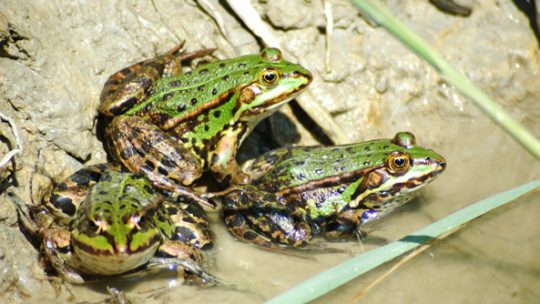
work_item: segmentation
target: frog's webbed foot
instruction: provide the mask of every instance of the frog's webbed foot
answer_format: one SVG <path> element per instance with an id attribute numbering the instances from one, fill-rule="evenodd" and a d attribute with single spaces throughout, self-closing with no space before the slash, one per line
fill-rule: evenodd
<path id="1" fill-rule="evenodd" d="M 200 177 L 202 173 L 200 162 L 194 154 L 154 124 L 139 117 L 125 116 L 114 117 L 106 132 L 111 141 L 109 147 L 113 155 L 132 173 L 144 175 L 155 187 L 171 194 L 174 198 L 181 197 L 214 207 L 214 205 L 185 187 Z"/>
<path id="2" fill-rule="evenodd" d="M 106 288 L 111 297 L 105 300 L 105 303 L 110 304 L 130 304 L 131 302 L 128 298 L 126 294 L 118 288 L 112 287 L 107 286 Z"/>
<path id="3" fill-rule="evenodd" d="M 279 249 L 283 247 L 278 244 L 294 247 L 304 246 L 312 238 L 311 227 L 301 216 L 297 216 L 277 200 L 276 196 L 270 193 L 260 192 L 251 187 L 245 187 L 231 192 L 223 198 L 224 219 L 227 227 L 232 234 L 243 241 L 266 247 Z"/>
<path id="4" fill-rule="evenodd" d="M 181 266 L 184 270 L 184 279 L 187 284 L 198 285 L 228 285 L 228 284 L 207 272 L 201 265 L 203 262 L 203 256 L 201 251 L 179 241 L 168 240 L 164 240 L 159 249 L 159 256 L 154 257 L 150 260 L 147 268 L 167 268 Z"/>

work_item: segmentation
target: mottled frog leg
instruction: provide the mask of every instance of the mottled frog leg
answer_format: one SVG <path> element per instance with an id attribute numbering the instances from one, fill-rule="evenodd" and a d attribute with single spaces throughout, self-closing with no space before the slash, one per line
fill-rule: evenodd
<path id="1" fill-rule="evenodd" d="M 68 283 L 77 284 L 83 284 L 85 281 L 78 272 L 68 265 L 69 258 L 62 252 L 66 252 L 70 245 L 71 234 L 67 229 L 57 228 L 52 228 L 45 231 L 42 242 L 42 250 L 47 261 L 62 279 Z"/>
<path id="2" fill-rule="evenodd" d="M 149 261 L 148 268 L 165 268 L 170 269 L 171 266 L 181 266 L 184 270 L 184 279 L 187 284 L 201 285 L 205 285 L 209 284 L 214 285 L 223 285 L 224 282 L 207 272 L 201 265 L 203 261 L 202 253 L 197 249 L 178 241 L 164 240 L 158 250 L 158 254 Z"/>
<path id="3" fill-rule="evenodd" d="M 247 184 L 251 181 L 249 175 L 243 173 L 235 158 L 239 146 L 238 135 L 235 131 L 226 130 L 222 133 L 222 137 L 213 150 L 208 156 L 209 167 L 211 171 L 215 173 L 215 176 L 218 181 L 228 184 Z"/>
<path id="4" fill-rule="evenodd" d="M 43 211 L 41 207 L 31 207 L 28 205 L 14 193 L 9 193 L 13 199 L 16 206 L 20 224 L 25 233 L 36 240 L 31 240 L 37 248 L 39 246 L 46 263 L 52 267 L 64 281 L 71 283 L 78 284 L 84 283 L 84 279 L 77 272 L 67 265 L 68 258 L 63 253 L 70 245 L 70 240 L 71 236 L 68 230 L 56 227 L 52 227 L 53 221 L 52 216 Z"/>
<path id="5" fill-rule="evenodd" d="M 199 159 L 189 150 L 164 132 L 158 127 L 142 118 L 134 116 L 118 116 L 113 119 L 107 131 L 107 135 L 111 142 L 109 146 L 112 154 L 131 172 L 137 174 L 142 174 L 157 188 L 170 192 L 174 198 L 181 197 L 185 198 L 214 207 L 214 204 L 203 199 L 197 194 L 185 187 L 189 185 L 201 176 L 202 170 Z"/>
<path id="6" fill-rule="evenodd" d="M 260 192 L 250 186 L 233 192 L 223 198 L 223 205 L 224 219 L 227 227 L 232 234 L 240 240 L 262 246 L 277 249 L 282 248 L 282 245 L 297 247 L 305 245 L 312 238 L 311 227 L 303 218 L 303 216 L 295 214 L 276 199 L 275 195 L 270 193 Z"/>
<path id="7" fill-rule="evenodd" d="M 139 62 L 121 70 L 109 77 L 105 84 L 100 97 L 100 104 L 99 111 L 103 114 L 110 117 L 120 114 L 134 105 L 144 101 L 152 89 L 153 85 L 158 79 L 175 75 L 181 73 L 182 67 L 182 62 L 196 58 L 205 56 L 213 52 L 215 49 L 204 49 L 188 53 L 184 53 L 182 49 L 184 42 L 183 42 L 168 52 L 155 58 Z"/>
<path id="8" fill-rule="evenodd" d="M 66 224 L 71 220 L 79 206 L 81 204 L 90 188 L 100 179 L 104 171 L 110 169 L 120 170 L 119 165 L 109 164 L 99 164 L 82 168 L 57 185 L 52 191 L 48 199 L 45 199 L 43 203 L 52 214 L 57 218 L 59 222 Z"/>
<path id="9" fill-rule="evenodd" d="M 343 212 L 339 214 L 335 220 L 325 225 L 324 230 L 324 236 L 329 239 L 339 240 L 342 239 L 348 239 L 353 236 L 357 236 L 357 229 L 359 228 L 363 214 L 369 210 L 363 209 L 351 209 Z"/>
<path id="10" fill-rule="evenodd" d="M 170 217 L 175 227 L 174 234 L 171 238 L 173 240 L 177 240 L 199 249 L 209 249 L 213 247 L 213 238 L 206 214 L 199 204 L 189 204 L 181 202 L 176 203 L 165 201 L 163 203 L 167 211 L 168 216 Z"/>

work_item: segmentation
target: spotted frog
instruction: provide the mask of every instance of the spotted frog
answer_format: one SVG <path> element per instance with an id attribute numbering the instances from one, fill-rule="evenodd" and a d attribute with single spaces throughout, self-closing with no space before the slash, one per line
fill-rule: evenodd
<path id="1" fill-rule="evenodd" d="M 184 277 L 190 283 L 202 284 L 211 283 L 219 284 L 219 280 L 207 272 L 201 265 L 203 261 L 200 249 L 211 247 L 212 242 L 206 219 L 199 205 L 173 202 L 154 190 L 151 184 L 146 178 L 122 171 L 118 166 L 103 164 L 83 168 L 58 185 L 44 204 L 34 208 L 18 203 L 18 209 L 22 225 L 27 231 L 38 239 L 45 259 L 61 278 L 68 282 L 78 284 L 83 283 L 89 279 L 130 274 L 142 269 L 177 267 L 185 270 Z"/>
<path id="2" fill-rule="evenodd" d="M 107 81 L 102 92 L 99 110 L 107 118 L 106 135 L 110 152 L 131 172 L 145 175 L 155 187 L 202 202 L 206 202 L 186 188 L 199 178 L 203 171 L 210 171 L 217 180 L 226 183 L 245 184 L 249 182 L 249 176 L 242 173 L 235 159 L 238 147 L 259 121 L 268 116 L 307 87 L 312 79 L 310 72 L 301 66 L 284 60 L 279 49 L 266 48 L 259 54 L 212 62 L 201 65 L 186 73 L 181 73 L 182 62 L 210 54 L 212 50 L 203 50 L 187 53 L 182 52 L 180 46 L 152 60 L 140 62 L 114 74 Z"/>
<path id="3" fill-rule="evenodd" d="M 432 150 L 421 147 L 416 144 L 414 135 L 408 132 L 399 132 L 391 139 L 380 139 L 347 145 L 324 147 L 303 147 L 283 148 L 272 151 L 246 163 L 242 169 L 253 177 L 251 185 L 233 186 L 223 198 L 223 209 L 225 222 L 230 232 L 240 240 L 268 247 L 301 246 L 309 242 L 313 234 L 321 234 L 331 239 L 343 239 L 360 232 L 359 228 L 368 223 L 381 217 L 412 199 L 416 191 L 430 182 L 446 168 L 446 162 L 444 158 Z"/>

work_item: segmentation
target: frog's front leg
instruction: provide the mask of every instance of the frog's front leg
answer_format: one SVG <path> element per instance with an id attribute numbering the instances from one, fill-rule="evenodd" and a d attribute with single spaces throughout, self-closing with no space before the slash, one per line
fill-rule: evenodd
<path id="1" fill-rule="evenodd" d="M 217 180 L 221 182 L 235 184 L 248 184 L 250 180 L 249 175 L 243 173 L 235 158 L 240 144 L 239 139 L 240 134 L 236 133 L 243 128 L 238 128 L 238 131 L 225 129 L 222 133 L 222 137 L 209 154 L 208 157 L 209 169 L 214 173 Z"/>
<path id="2" fill-rule="evenodd" d="M 170 192 L 174 197 L 181 196 L 197 202 L 214 206 L 185 187 L 192 183 L 202 175 L 201 161 L 190 151 L 151 122 L 136 116 L 118 116 L 113 119 L 106 131 L 110 141 L 109 146 L 110 152 L 131 172 L 137 174 L 143 174 L 155 187 Z"/>
<path id="3" fill-rule="evenodd" d="M 72 268 L 68 264 L 70 257 L 69 253 L 70 249 L 71 233 L 66 229 L 54 226 L 53 219 L 50 214 L 41 207 L 31 207 L 14 193 L 9 193 L 15 203 L 21 227 L 26 236 L 32 238 L 31 242 L 40 249 L 46 264 L 50 266 L 61 277 L 67 282 L 76 284 L 80 284 L 84 283 L 84 278 Z"/>
<path id="4" fill-rule="evenodd" d="M 311 227 L 306 221 L 304 216 L 286 207 L 278 200 L 274 194 L 258 191 L 252 187 L 245 187 L 231 192 L 223 198 L 224 220 L 229 231 L 236 237 L 246 242 L 272 248 L 282 248 L 278 244 L 296 247 L 305 245 L 312 237 Z"/>
<path id="5" fill-rule="evenodd" d="M 42 249 L 45 259 L 63 280 L 69 283 L 76 284 L 83 284 L 85 281 L 80 274 L 69 265 L 70 253 L 64 253 L 70 251 L 71 234 L 67 229 L 57 228 L 50 228 L 43 232 Z"/>
<path id="6" fill-rule="evenodd" d="M 184 281 L 189 284 L 202 285 L 210 284 L 215 285 L 223 285 L 222 281 L 209 273 L 201 266 L 203 262 L 203 258 L 202 254 L 199 250 L 179 241 L 169 240 L 164 240 L 160 247 L 159 247 L 157 255 L 149 261 L 148 268 L 166 268 L 168 269 L 172 266 L 176 267 L 181 266 L 184 270 Z"/>
<path id="7" fill-rule="evenodd" d="M 378 214 L 375 210 L 371 209 L 352 209 L 341 212 L 335 219 L 324 226 L 324 234 L 326 238 L 335 240 L 339 240 L 351 238 L 353 236 L 358 236 L 360 232 L 359 228 L 363 225 L 377 218 L 378 218 Z"/>
<path id="8" fill-rule="evenodd" d="M 204 49 L 188 53 L 184 53 L 182 49 L 184 42 L 180 44 L 166 53 L 155 58 L 139 62 L 121 70 L 110 76 L 105 84 L 101 94 L 99 112 L 110 117 L 121 114 L 132 106 L 145 100 L 151 89 L 156 81 L 161 78 L 181 74 L 182 62 L 190 60 L 198 57 L 202 57 L 212 53 L 215 49 Z"/>

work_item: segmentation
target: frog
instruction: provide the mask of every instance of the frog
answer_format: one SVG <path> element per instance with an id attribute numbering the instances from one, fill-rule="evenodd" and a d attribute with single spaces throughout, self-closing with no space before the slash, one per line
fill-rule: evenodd
<path id="1" fill-rule="evenodd" d="M 379 139 L 345 145 L 327 146 L 299 146 L 276 149 L 246 162 L 241 168 L 253 178 L 249 185 L 235 185 L 221 194 L 224 221 L 230 233 L 236 238 L 245 242 L 269 248 L 299 248 L 309 243 L 315 235 L 321 235 L 330 240 L 347 240 L 353 236 L 362 237 L 367 235 L 360 230 L 366 225 L 378 219 L 411 200 L 418 190 L 432 181 L 446 169 L 446 162 L 444 157 L 432 150 L 417 145 L 415 137 L 411 132 L 398 132 L 393 138 Z"/>
<path id="2" fill-rule="evenodd" d="M 132 173 L 145 175 L 155 187 L 200 203 L 215 206 L 192 190 L 192 186 L 204 172 L 209 172 L 218 182 L 226 184 L 249 184 L 249 175 L 242 172 L 235 158 L 239 146 L 258 123 L 306 89 L 313 79 L 311 73 L 301 65 L 284 60 L 280 49 L 267 47 L 257 54 L 203 63 L 186 72 L 182 73 L 182 65 L 189 60 L 207 55 L 214 49 L 206 49 L 185 53 L 181 45 L 153 59 L 137 63 L 110 76 L 104 86 L 100 99 L 99 111 L 105 118 L 105 138 L 109 152 Z"/>
<path id="3" fill-rule="evenodd" d="M 185 283 L 203 286 L 222 284 L 222 281 L 206 271 L 202 265 L 204 261 L 201 250 L 211 248 L 213 243 L 207 220 L 199 205 L 173 201 L 167 196 L 155 190 L 144 176 L 132 174 L 123 169 L 117 164 L 100 164 L 82 168 L 56 186 L 39 205 L 17 203 L 17 209 L 21 225 L 24 230 L 40 247 L 45 264 L 65 282 L 73 284 L 82 284 L 86 282 L 114 277 L 133 276 L 154 270 L 174 267 L 183 271 Z"/>

